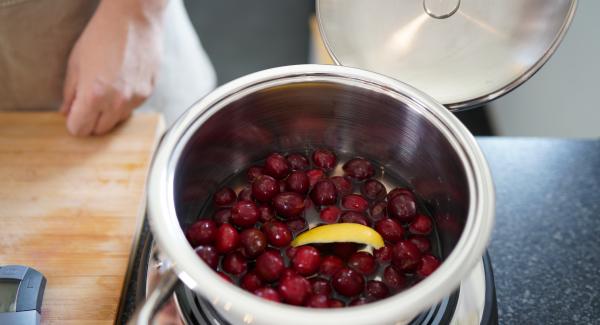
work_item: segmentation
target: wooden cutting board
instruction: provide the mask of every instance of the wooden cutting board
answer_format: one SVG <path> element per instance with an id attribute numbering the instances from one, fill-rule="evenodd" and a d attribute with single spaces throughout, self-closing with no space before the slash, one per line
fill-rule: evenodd
<path id="1" fill-rule="evenodd" d="M 137 114 L 106 137 L 76 138 L 67 134 L 64 118 L 56 113 L 0 113 L 0 265 L 21 264 L 35 268 L 48 278 L 42 309 L 42 324 L 110 324 L 114 323 L 134 241 L 140 226 L 145 206 L 145 180 L 151 157 L 164 128 L 161 115 L 152 113 Z"/>

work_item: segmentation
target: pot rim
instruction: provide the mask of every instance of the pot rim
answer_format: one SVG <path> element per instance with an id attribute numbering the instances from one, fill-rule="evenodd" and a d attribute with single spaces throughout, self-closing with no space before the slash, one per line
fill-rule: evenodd
<path id="1" fill-rule="evenodd" d="M 406 321 L 453 291 L 481 257 L 488 243 L 493 225 L 495 204 L 494 191 L 491 175 L 484 157 L 474 138 L 459 120 L 443 106 L 424 93 L 397 80 L 375 73 L 353 68 L 339 66 L 307 64 L 281 67 L 261 71 L 239 78 L 218 88 L 197 102 L 185 112 L 165 135 L 154 157 L 148 179 L 148 214 L 151 228 L 159 248 L 172 265 L 180 280 L 207 299 L 220 313 L 241 308 L 246 312 L 240 322 L 265 321 L 268 316 L 268 323 L 277 324 L 298 322 L 319 324 L 348 323 L 383 323 Z M 464 229 L 456 246 L 436 271 L 415 286 L 385 299 L 357 307 L 321 310 L 275 303 L 262 299 L 234 285 L 226 284 L 218 274 L 199 259 L 193 249 L 187 242 L 176 215 L 174 200 L 174 177 L 177 164 L 184 146 L 199 127 L 213 114 L 226 104 L 254 91 L 277 85 L 309 81 L 321 81 L 348 84 L 378 91 L 406 102 L 408 107 L 417 111 L 437 127 L 457 153 L 464 167 L 469 189 L 469 210 Z"/>

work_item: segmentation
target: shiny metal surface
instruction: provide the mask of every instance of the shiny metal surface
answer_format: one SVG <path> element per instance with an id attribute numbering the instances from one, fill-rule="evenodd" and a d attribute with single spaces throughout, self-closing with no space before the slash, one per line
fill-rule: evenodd
<path id="1" fill-rule="evenodd" d="M 146 263 L 145 286 L 146 300 L 152 294 L 157 286 L 164 277 L 165 272 L 169 271 L 170 266 L 163 263 L 156 245 L 150 240 L 149 247 L 150 251 L 147 256 L 147 260 L 142 260 L 141 263 Z M 177 295 L 174 292 L 165 302 L 163 306 L 156 310 L 151 324 L 162 325 L 168 324 L 171 325 L 189 325 L 182 316 L 182 312 L 177 299 Z"/>
<path id="2" fill-rule="evenodd" d="M 425 92 L 453 111 L 483 104 L 507 93 L 531 77 L 552 55 L 562 40 L 575 13 L 577 0 L 511 0 L 495 1 L 473 0 L 423 0 L 411 1 L 389 0 L 317 0 L 317 12 L 320 28 L 327 48 L 336 63 L 346 66 L 361 68 L 390 76 L 407 83 Z"/>
<path id="3" fill-rule="evenodd" d="M 177 274 L 170 269 L 169 269 L 161 275 L 157 282 L 147 296 L 144 305 L 136 311 L 132 318 L 128 321 L 128 325 L 144 325 L 151 324 L 160 308 L 168 299 L 170 299 L 175 287 L 179 281 Z"/>
<path id="4" fill-rule="evenodd" d="M 486 282 L 483 263 L 478 263 L 466 278 L 461 281 L 459 297 L 452 320 L 450 323 L 451 325 L 460 324 L 481 324 L 483 312 L 485 307 Z"/>
<path id="5" fill-rule="evenodd" d="M 453 115 L 427 95 L 394 79 L 361 70 L 338 66 L 300 65 L 266 70 L 238 79 L 217 89 L 190 108 L 164 137 L 153 162 L 148 183 L 148 214 L 152 230 L 160 250 L 172 263 L 181 281 L 204 297 L 224 318 L 235 324 L 374 324 L 402 324 L 452 292 L 480 259 L 488 241 L 494 220 L 494 194 L 492 181 L 486 162 L 473 137 Z M 227 283 L 199 259 L 181 231 L 197 218 L 201 206 L 211 195 L 221 181 L 272 151 L 294 151 L 321 145 L 371 158 L 385 166 L 387 172 L 402 176 L 433 208 L 433 214 L 443 243 L 445 260 L 436 272 L 413 287 L 388 299 L 358 307 L 333 310 L 315 310 L 268 302 Z"/>

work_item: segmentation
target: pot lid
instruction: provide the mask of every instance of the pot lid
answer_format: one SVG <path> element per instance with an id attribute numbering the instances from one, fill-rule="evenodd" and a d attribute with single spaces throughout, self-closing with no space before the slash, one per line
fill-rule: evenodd
<path id="1" fill-rule="evenodd" d="M 576 8 L 576 0 L 411 0 L 317 0 L 317 13 L 320 27 L 326 47 L 337 64 L 365 69 L 393 77 L 426 92 L 451 110 L 459 110 L 483 104 L 512 90 L 533 75 L 549 58 L 559 45 L 570 23 Z"/>

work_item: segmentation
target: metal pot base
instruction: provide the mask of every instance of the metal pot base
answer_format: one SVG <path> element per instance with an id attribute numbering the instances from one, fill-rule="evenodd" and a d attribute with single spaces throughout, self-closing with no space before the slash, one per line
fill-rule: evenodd
<path id="1" fill-rule="evenodd" d="M 436 305 L 416 317 L 409 325 L 477 324 L 485 325 L 492 324 L 498 324 L 496 299 L 494 279 L 489 255 L 487 252 L 467 278 L 461 282 L 459 289 Z M 223 319 L 212 306 L 180 282 L 171 298 L 156 316 L 160 324 L 209 325 L 230 325 L 230 323 Z M 157 278 L 161 265 L 157 257 L 156 248 L 154 244 L 142 246 L 151 252 L 142 255 L 148 258 L 145 265 L 148 271 L 144 279 L 138 279 L 146 283 L 146 292 L 150 292 L 153 285 L 151 279 Z"/>

